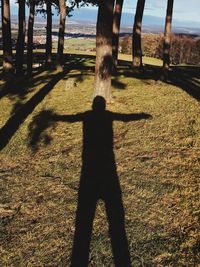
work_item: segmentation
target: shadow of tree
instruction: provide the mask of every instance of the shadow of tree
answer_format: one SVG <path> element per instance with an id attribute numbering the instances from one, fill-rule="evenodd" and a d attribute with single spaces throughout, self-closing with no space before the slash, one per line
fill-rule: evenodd
<path id="1" fill-rule="evenodd" d="M 0 98 L 7 96 L 15 101 L 11 112 L 11 116 L 0 130 L 0 150 L 2 150 L 9 142 L 12 137 L 24 121 L 32 112 L 35 108 L 48 94 L 58 82 L 62 79 L 66 80 L 69 78 L 73 78 L 77 82 L 82 82 L 84 75 L 88 75 L 93 72 L 94 66 L 89 62 L 94 60 L 94 57 L 89 57 L 79 56 L 75 58 L 70 55 L 65 55 L 65 59 L 67 63 L 64 66 L 65 71 L 59 72 L 55 72 L 54 69 L 46 71 L 42 68 L 38 68 L 35 72 L 35 75 L 29 79 L 21 77 L 15 81 L 17 82 L 10 81 L 5 83 L 0 89 Z M 36 86 L 42 83 L 47 83 L 30 99 L 25 103 L 22 102 L 29 97 L 27 96 L 35 90 Z M 70 71 L 76 69 L 82 72 L 80 73 L 70 74 Z M 36 53 L 36 58 L 40 56 L 40 53 Z"/>
<path id="2" fill-rule="evenodd" d="M 127 85 L 118 80 L 118 77 L 123 74 L 125 78 L 126 77 L 132 77 L 143 80 L 147 80 L 152 79 L 156 81 L 162 80 L 162 82 L 169 83 L 178 87 L 186 92 L 198 101 L 200 100 L 200 66 L 172 66 L 170 71 L 168 72 L 167 76 L 163 75 L 162 67 L 155 66 L 146 64 L 143 69 L 138 71 L 131 68 L 131 62 L 123 60 L 119 60 L 117 71 L 114 75 L 112 82 L 114 88 L 121 89 L 125 89 Z M 34 68 L 34 77 L 31 78 L 31 80 L 26 80 L 25 77 L 19 78 L 16 84 L 13 81 L 5 83 L 0 89 L 0 98 L 7 96 L 11 97 L 15 96 L 23 98 L 25 95 L 31 91 L 31 83 L 36 85 L 43 79 L 46 77 L 35 77 L 36 74 L 42 73 L 45 69 L 45 59 L 43 53 L 37 52 L 34 55 L 34 62 L 40 66 Z M 69 73 L 73 70 L 79 70 L 79 73 L 73 73 L 65 77 L 67 80 L 69 77 L 74 78 L 75 82 L 81 82 L 84 80 L 84 76 L 89 75 L 93 75 L 95 67 L 95 56 L 90 55 L 73 54 L 69 53 L 64 55 L 64 67 Z M 55 52 L 52 56 L 53 60 L 57 58 Z M 53 70 L 56 66 L 52 66 Z M 51 73 L 51 70 L 48 71 Z"/>
<path id="3" fill-rule="evenodd" d="M 164 73 L 162 67 L 155 66 L 151 65 L 145 65 L 143 69 L 141 70 L 136 70 L 138 69 L 133 70 L 131 67 L 130 62 L 125 61 L 121 60 L 122 61 L 119 61 L 118 73 L 116 75 L 118 76 L 123 74 L 126 77 L 133 77 L 142 80 L 154 80 L 155 82 L 160 81 L 165 82 L 163 83 L 171 84 L 178 87 L 187 93 L 198 101 L 200 101 L 200 67 L 198 66 L 172 66 L 170 70 L 166 73 Z"/>
<path id="4" fill-rule="evenodd" d="M 65 59 L 64 72 L 55 72 L 53 66 L 51 70 L 45 70 L 43 66 L 40 68 L 36 68 L 33 76 L 29 79 L 24 76 L 20 77 L 15 81 L 11 81 L 5 82 L 3 86 L 1 86 L 0 91 L 0 98 L 4 97 L 8 97 L 14 101 L 13 107 L 11 112 L 11 116 L 0 130 L 0 150 L 4 148 L 9 142 L 12 137 L 24 121 L 32 112 L 35 108 L 45 97 L 61 79 L 66 80 L 73 79 L 75 83 L 80 83 L 84 81 L 85 76 L 94 75 L 94 67 L 95 57 L 93 56 L 78 55 L 70 54 L 66 54 Z M 29 94 L 33 92 L 40 83 L 46 83 L 34 96 L 25 103 L 24 102 L 29 96 Z M 40 58 L 41 53 L 35 53 L 35 60 L 45 60 Z M 118 87 L 125 87 L 121 83 L 117 82 Z M 56 53 L 52 56 L 56 57 Z M 74 70 L 76 71 L 74 74 Z"/>
<path id="5" fill-rule="evenodd" d="M 64 58 L 65 63 L 64 67 L 65 71 L 55 74 L 54 70 L 47 70 L 43 76 L 44 69 L 43 67 L 35 69 L 35 74 L 32 78 L 27 80 L 23 77 L 18 79 L 16 83 L 10 82 L 4 84 L 0 90 L 0 98 L 7 96 L 16 100 L 13 106 L 11 116 L 5 124 L 0 130 L 0 149 L 4 148 L 9 141 L 20 126 L 27 117 L 52 89 L 59 80 L 62 79 L 66 80 L 70 78 L 79 83 L 83 82 L 84 78 L 89 75 L 94 75 L 94 70 L 95 56 L 84 55 L 66 54 Z M 121 60 L 119 63 L 118 70 L 112 80 L 113 87 L 119 89 L 125 89 L 127 85 L 119 80 L 119 76 L 123 74 L 124 77 L 133 77 L 142 80 L 153 80 L 156 82 L 160 80 L 163 82 L 177 86 L 186 92 L 198 101 L 200 100 L 200 67 L 172 67 L 167 76 L 163 77 L 162 68 L 150 65 L 146 65 L 143 69 L 138 71 L 131 68 L 129 62 Z M 21 101 L 26 99 L 29 93 L 30 93 L 42 82 L 47 84 L 29 100 L 25 104 Z M 41 57 L 41 53 L 35 53 L 35 61 Z M 55 53 L 52 57 L 56 57 Z"/>
<path id="6" fill-rule="evenodd" d="M 33 77 L 27 78 L 26 76 L 16 77 L 14 81 L 13 80 L 5 82 L 0 88 L 0 98 L 7 96 L 11 98 L 16 97 L 23 99 L 32 91 L 33 86 L 38 86 L 41 82 L 48 82 L 56 68 L 56 66 L 52 66 L 51 69 L 45 69 L 45 60 L 42 53 L 34 53 L 34 62 L 40 62 L 41 66 L 34 69 Z M 65 76 L 65 79 L 74 78 L 76 82 L 82 82 L 84 75 L 88 75 L 94 73 L 94 67 L 95 57 L 93 56 L 76 55 L 70 54 L 65 54 L 64 59 L 65 64 L 64 65 L 64 71 L 69 74 Z M 80 72 L 70 74 L 71 70 L 77 70 Z M 51 56 L 56 60 L 56 53 Z"/>
<path id="7" fill-rule="evenodd" d="M 169 82 L 174 85 L 177 86 L 186 92 L 198 101 L 200 101 L 200 68 L 198 67 L 173 67 L 172 70 L 169 75 Z"/>
<path id="8" fill-rule="evenodd" d="M 9 142 L 12 137 L 19 128 L 20 126 L 25 120 L 33 111 L 36 107 L 47 95 L 53 88 L 56 85 L 58 81 L 64 77 L 66 73 L 64 72 L 60 72 L 62 73 L 57 73 L 53 75 L 51 81 L 49 82 L 38 92 L 29 100 L 24 104 L 22 104 L 16 109 L 15 110 L 11 116 L 0 130 L 0 150 L 2 150 Z"/>
<path id="9" fill-rule="evenodd" d="M 116 77 L 112 79 L 111 82 L 112 87 L 116 89 L 126 89 L 126 84 L 118 80 L 120 79 L 117 77 Z"/>

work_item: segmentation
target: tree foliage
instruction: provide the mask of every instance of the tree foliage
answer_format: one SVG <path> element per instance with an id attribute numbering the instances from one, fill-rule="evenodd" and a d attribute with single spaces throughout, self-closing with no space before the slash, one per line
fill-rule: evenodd
<path id="1" fill-rule="evenodd" d="M 170 59 L 171 63 L 175 65 L 180 64 L 188 64 L 192 65 L 200 63 L 200 40 L 199 40 L 192 36 L 180 34 L 171 34 L 171 46 Z M 145 33 L 142 37 L 142 46 L 143 56 L 149 57 L 156 58 L 163 60 L 163 46 L 164 38 L 163 34 L 151 34 Z M 131 54 L 131 37 L 127 35 L 121 38 L 120 39 L 119 51 L 126 54 Z"/>

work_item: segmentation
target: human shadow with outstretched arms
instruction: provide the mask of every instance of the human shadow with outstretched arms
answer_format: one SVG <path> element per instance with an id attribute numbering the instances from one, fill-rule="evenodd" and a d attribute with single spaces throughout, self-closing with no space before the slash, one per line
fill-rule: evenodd
<path id="1" fill-rule="evenodd" d="M 78 203 L 76 215 L 75 230 L 71 261 L 71 267 L 84 267 L 88 266 L 89 260 L 89 253 L 93 222 L 97 203 L 101 198 L 105 203 L 106 213 L 109 225 L 109 232 L 115 265 L 117 267 L 131 267 L 128 245 L 125 228 L 124 217 L 124 211 L 119 180 L 117 173 L 114 153 L 113 148 L 113 120 L 122 121 L 126 122 L 131 121 L 151 118 L 151 115 L 145 113 L 133 114 L 123 114 L 111 112 L 106 110 L 106 103 L 103 97 L 97 95 L 93 102 L 92 110 L 72 115 L 62 115 L 52 114 L 51 120 L 55 121 L 78 122 L 83 122 L 83 139 L 82 166 L 79 189 L 78 196 Z"/>

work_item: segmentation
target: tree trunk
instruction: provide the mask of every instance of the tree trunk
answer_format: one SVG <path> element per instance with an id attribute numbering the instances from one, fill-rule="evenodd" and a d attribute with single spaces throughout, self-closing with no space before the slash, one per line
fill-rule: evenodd
<path id="1" fill-rule="evenodd" d="M 50 0 L 46 0 L 46 8 L 47 16 L 46 37 L 46 65 L 49 66 L 51 65 L 52 59 L 52 1 Z"/>
<path id="2" fill-rule="evenodd" d="M 13 62 L 12 47 L 11 30 L 10 11 L 10 4 L 9 0 L 1 0 L 2 18 L 2 29 L 3 47 L 3 71 L 7 74 L 9 74 L 13 72 Z"/>
<path id="3" fill-rule="evenodd" d="M 182 41 L 182 44 L 180 46 L 179 59 L 179 64 L 182 64 L 184 60 L 183 61 L 184 51 L 184 44 Z"/>
<path id="4" fill-rule="evenodd" d="M 17 3 L 19 4 L 18 11 L 18 35 L 16 51 L 16 73 L 18 74 L 22 74 L 23 72 L 23 67 L 24 51 L 24 47 L 26 28 L 25 11 L 25 0 L 21 0 Z"/>
<path id="5" fill-rule="evenodd" d="M 173 6 L 174 0 L 168 0 L 167 7 L 166 19 L 165 26 L 164 40 L 163 51 L 163 68 L 165 69 L 169 69 L 170 65 L 170 50 L 171 36 L 171 32 L 172 18 Z"/>
<path id="6" fill-rule="evenodd" d="M 58 68 L 62 68 L 63 62 L 63 58 L 64 42 L 65 27 L 66 15 L 66 7 L 65 0 L 59 0 L 60 19 L 59 33 L 58 42 L 58 48 L 57 52 L 58 54 Z"/>
<path id="7" fill-rule="evenodd" d="M 142 57 L 141 38 L 141 31 L 143 15 L 145 3 L 145 0 L 138 0 L 137 5 L 135 17 L 133 29 L 132 42 L 132 63 L 133 67 L 142 67 Z"/>
<path id="8" fill-rule="evenodd" d="M 112 46 L 113 60 L 114 66 L 116 69 L 117 65 L 118 57 L 119 41 L 119 37 L 120 25 L 122 12 L 123 4 L 124 0 L 116 0 L 115 9 L 114 8 L 113 23 L 113 29 Z"/>
<path id="9" fill-rule="evenodd" d="M 97 22 L 96 45 L 96 59 L 95 74 L 94 93 L 94 97 L 98 95 L 104 97 L 107 102 L 111 102 L 111 82 L 112 62 L 113 64 L 112 57 L 112 34 L 113 16 L 114 0 L 109 0 L 105 1 L 99 1 L 99 5 Z"/>
<path id="10" fill-rule="evenodd" d="M 27 52 L 27 75 L 30 76 L 32 75 L 32 71 L 33 57 L 33 31 L 34 21 L 35 9 L 35 5 L 34 0 L 30 1 L 29 15 L 28 28 L 28 35 Z"/>

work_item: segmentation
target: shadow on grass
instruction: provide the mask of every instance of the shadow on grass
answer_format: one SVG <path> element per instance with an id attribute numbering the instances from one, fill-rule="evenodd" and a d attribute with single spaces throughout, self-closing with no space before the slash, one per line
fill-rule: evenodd
<path id="1" fill-rule="evenodd" d="M 13 112 L 12 116 L 8 119 L 4 126 L 0 129 L 0 150 L 2 150 L 9 142 L 12 137 L 19 128 L 20 126 L 25 120 L 33 111 L 37 106 L 48 94 L 58 82 L 58 81 L 64 77 L 66 73 L 65 72 L 61 72 L 53 75 L 51 81 L 49 82 L 38 92 L 29 100 L 24 104 L 22 104 L 14 111 Z"/>
<path id="2" fill-rule="evenodd" d="M 163 73 L 162 67 L 155 66 L 151 65 L 145 65 L 143 69 L 141 70 L 134 69 L 132 71 L 130 62 L 129 62 L 121 60 L 120 59 L 119 64 L 117 76 L 122 75 L 126 77 L 133 77 L 142 80 L 155 80 L 156 82 L 160 80 L 165 83 L 170 84 L 171 84 L 178 87 L 187 93 L 192 97 L 198 101 L 200 101 L 200 67 L 198 66 L 172 66 L 170 70 L 166 73 Z"/>
<path id="3" fill-rule="evenodd" d="M 1 86 L 0 91 L 0 99 L 5 96 L 11 97 L 17 97 L 23 99 L 32 91 L 32 87 L 38 85 L 42 82 L 44 82 L 50 78 L 49 76 L 56 67 L 55 65 L 52 65 L 50 69 L 46 69 L 45 68 L 45 60 L 43 56 L 42 58 L 43 53 L 34 53 L 34 61 L 41 67 L 34 67 L 33 75 L 30 79 L 25 76 L 17 77 L 6 82 Z M 75 55 L 69 54 L 65 54 L 64 59 L 64 68 L 69 75 L 65 78 L 74 78 L 75 82 L 82 82 L 84 75 L 89 75 L 90 73 L 94 73 L 94 67 L 95 57 L 91 56 Z M 76 70 L 81 71 L 78 73 L 74 73 L 70 74 L 69 71 Z M 56 62 L 56 54 L 53 54 L 52 57 L 54 62 Z M 41 75 L 45 70 L 47 71 L 47 74 Z M 1 73 L 2 79 L 3 77 Z"/>
<path id="4" fill-rule="evenodd" d="M 182 89 L 198 101 L 200 101 L 200 68 L 198 67 L 173 67 L 172 70 L 169 75 L 169 83 L 170 83 L 181 88 Z"/>
<path id="5" fill-rule="evenodd" d="M 11 112 L 11 116 L 0 130 L 0 150 L 2 150 L 9 142 L 12 137 L 19 128 L 24 121 L 32 112 L 35 108 L 46 96 L 61 79 L 66 80 L 70 78 L 74 80 L 74 83 L 79 83 L 83 82 L 84 78 L 89 75 L 93 75 L 94 71 L 94 67 L 95 57 L 93 56 L 76 55 L 70 54 L 65 54 L 65 60 L 64 71 L 55 74 L 54 69 L 45 71 L 44 67 L 35 68 L 33 77 L 29 79 L 24 76 L 16 78 L 16 81 L 10 81 L 6 82 L 0 89 L 0 98 L 7 96 L 15 101 Z M 22 102 L 36 89 L 34 88 L 41 84 L 39 83 L 45 83 L 47 84 L 29 100 L 25 103 Z M 34 61 L 41 60 L 41 53 L 36 53 L 35 56 Z M 116 87 L 121 88 L 125 88 L 125 85 L 119 82 L 116 82 Z M 56 58 L 56 53 L 52 56 Z M 76 72 L 69 73 L 75 70 Z"/>
<path id="6" fill-rule="evenodd" d="M 65 58 L 64 59 L 65 63 L 64 67 L 65 71 L 55 75 L 51 70 L 48 71 L 42 75 L 44 68 L 36 68 L 34 72 L 34 76 L 28 80 L 24 79 L 24 77 L 17 79 L 16 83 L 11 81 L 5 84 L 0 90 L 0 98 L 6 96 L 17 100 L 13 106 L 11 116 L 5 124 L 0 130 L 0 149 L 4 148 L 26 118 L 51 90 L 60 79 L 73 79 L 75 83 L 79 83 L 83 82 L 84 78 L 89 75 L 94 75 L 94 69 L 95 57 L 86 55 L 65 54 Z M 130 67 L 130 62 L 124 61 L 119 61 L 118 71 L 111 81 L 114 88 L 121 89 L 125 89 L 127 85 L 119 80 L 120 75 L 127 77 L 133 77 L 142 80 L 153 80 L 157 81 L 161 80 L 166 83 L 174 85 L 187 92 L 187 93 L 198 101 L 200 100 L 200 67 L 172 67 L 171 71 L 169 71 L 167 77 L 162 77 L 163 73 L 161 68 L 155 66 L 147 65 L 140 71 L 132 70 Z M 22 100 L 26 99 L 29 93 L 33 91 L 35 87 L 41 83 L 47 82 L 47 84 L 29 100 L 23 105 Z M 41 61 L 41 53 L 35 53 L 34 61 L 36 62 Z M 56 59 L 56 53 L 52 56 Z M 45 59 L 42 59 L 41 65 Z"/>
<path id="7" fill-rule="evenodd" d="M 119 60 L 119 65 L 115 74 L 113 78 L 112 83 L 113 87 L 119 89 L 125 89 L 127 85 L 119 80 L 118 78 L 120 75 L 124 75 L 124 77 L 133 77 L 142 80 L 149 80 L 151 79 L 157 81 L 161 80 L 166 83 L 174 85 L 180 88 L 186 92 L 198 101 L 200 100 L 200 67 L 190 66 L 173 66 L 166 76 L 164 75 L 161 67 L 150 65 L 145 65 L 143 69 L 139 71 L 135 70 L 132 70 L 130 62 L 123 60 Z M 73 70 L 79 70 L 81 73 L 73 74 L 69 75 L 69 77 L 74 78 L 76 82 L 82 82 L 85 75 L 90 75 L 90 73 L 93 75 L 95 68 L 95 56 L 90 55 L 72 54 L 65 54 L 64 57 L 65 67 L 69 72 Z M 0 88 L 0 98 L 7 96 L 17 96 L 23 98 L 30 90 L 28 87 L 30 83 L 24 87 L 20 87 L 21 83 L 20 78 L 19 81 L 14 87 L 13 82 L 9 83 L 9 82 Z M 37 51 L 34 55 L 34 63 L 40 67 L 34 67 L 34 74 L 38 74 L 44 70 L 45 62 L 44 54 Z M 36 77 L 36 78 L 32 77 L 32 83 L 36 84 L 39 83 L 41 78 Z M 52 56 L 53 62 L 56 62 L 56 56 L 55 52 Z M 22 77 L 23 80 L 26 79 Z M 2 73 L 1 76 L 2 79 Z"/>
<path id="8" fill-rule="evenodd" d="M 125 229 L 124 214 L 124 210 L 121 191 L 120 184 L 116 168 L 115 157 L 113 149 L 113 120 L 126 122 L 151 118 L 151 115 L 145 113 L 133 114 L 128 114 L 114 113 L 106 110 L 106 104 L 103 97 L 97 96 L 93 102 L 92 110 L 72 115 L 59 115 L 50 110 L 43 111 L 38 115 L 34 117 L 29 129 L 29 136 L 30 140 L 29 145 L 34 151 L 38 149 L 38 144 L 42 139 L 48 144 L 52 139 L 44 133 L 46 129 L 58 121 L 68 122 L 70 123 L 79 122 L 83 122 L 83 139 L 82 162 L 82 167 L 78 195 L 78 202 L 76 216 L 74 240 L 73 245 L 71 261 L 71 267 L 86 267 L 89 263 L 89 255 L 93 224 L 97 204 L 100 199 L 104 201 L 109 228 L 109 232 L 115 264 L 116 267 L 131 267 L 128 244 Z"/>
<path id="9" fill-rule="evenodd" d="M 0 98 L 7 96 L 10 98 L 19 97 L 17 98 L 23 99 L 32 91 L 33 85 L 36 86 L 42 82 L 40 81 L 44 82 L 49 79 L 49 74 L 51 74 L 52 70 L 55 70 L 56 66 L 54 65 L 51 66 L 51 69 L 45 69 L 45 60 L 42 53 L 34 53 L 34 62 L 41 66 L 39 67 L 35 67 L 33 72 L 33 76 L 31 78 L 27 78 L 25 75 L 20 77 L 14 77 L 9 81 L 5 82 L 0 88 Z M 83 82 L 85 76 L 94 75 L 95 69 L 95 56 L 85 55 L 69 54 L 65 54 L 63 59 L 64 65 L 64 69 L 66 69 L 68 73 L 65 77 L 65 79 L 71 78 L 74 79 L 74 82 L 79 83 Z M 114 77 L 113 81 L 113 86 L 118 89 L 126 89 L 126 85 L 117 79 L 117 77 Z M 53 53 L 52 58 L 52 62 L 56 62 L 57 55 Z M 41 75 L 46 70 L 48 74 Z M 75 72 L 70 73 L 72 71 L 79 71 Z M 1 73 L 2 79 L 3 77 Z"/>
<path id="10" fill-rule="evenodd" d="M 44 72 L 44 68 L 36 69 L 32 78 L 28 79 L 24 77 L 19 77 L 16 82 L 10 81 L 5 83 L 0 90 L 0 98 L 7 96 L 12 99 L 16 100 L 14 104 L 12 109 L 11 116 L 0 130 L 0 150 L 2 150 L 9 142 L 12 137 L 16 132 L 25 120 L 33 111 L 36 107 L 48 94 L 61 79 L 65 79 L 72 78 L 77 82 L 83 82 L 83 76 L 87 74 L 91 71 L 91 73 L 93 69 L 90 65 L 90 60 L 93 60 L 93 58 L 88 59 L 88 57 L 79 56 L 75 58 L 70 55 L 66 55 L 65 58 L 67 62 L 64 66 L 65 71 L 55 73 L 52 69 L 48 71 L 42 75 L 42 72 Z M 32 98 L 25 103 L 21 100 L 25 100 L 32 91 L 34 91 L 35 87 L 41 83 L 46 83 L 43 88 L 38 91 Z M 73 69 L 81 70 L 81 75 L 80 73 L 74 74 L 69 74 L 70 70 L 75 70 Z M 40 57 L 40 53 L 35 54 L 36 59 Z M 90 66 L 86 66 L 87 64 Z"/>

